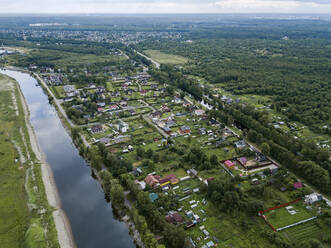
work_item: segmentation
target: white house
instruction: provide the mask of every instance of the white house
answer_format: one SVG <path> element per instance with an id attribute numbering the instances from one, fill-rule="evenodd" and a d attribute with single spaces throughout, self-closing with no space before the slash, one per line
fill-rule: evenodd
<path id="1" fill-rule="evenodd" d="M 128 131 L 129 127 L 129 125 L 123 121 L 121 120 L 119 120 L 118 127 L 118 131 L 121 131 L 119 132 L 124 133 Z"/>
<path id="2" fill-rule="evenodd" d="M 323 199 L 322 195 L 315 193 L 311 193 L 313 194 L 307 195 L 305 197 L 305 202 L 308 204 L 314 204 L 315 202 L 323 200 Z"/>

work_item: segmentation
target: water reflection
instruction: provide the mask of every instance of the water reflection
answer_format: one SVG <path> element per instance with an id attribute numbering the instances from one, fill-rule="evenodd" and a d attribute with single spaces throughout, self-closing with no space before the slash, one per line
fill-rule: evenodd
<path id="1" fill-rule="evenodd" d="M 117 248 L 135 247 L 131 238 L 128 234 L 128 230 L 125 224 L 117 221 L 113 215 L 112 208 L 106 201 L 101 186 L 91 175 L 91 171 L 87 164 L 79 155 L 77 150 L 72 143 L 70 138 L 63 127 L 53 107 L 49 105 L 47 96 L 44 94 L 41 88 L 36 86 L 36 80 L 27 74 L 7 70 L 0 72 L 15 78 L 19 83 L 29 106 L 30 112 L 31 122 L 35 130 L 40 146 L 46 157 L 48 163 L 51 165 L 56 183 L 59 191 L 63 208 L 69 218 L 77 246 L 84 248 L 103 248 L 108 247 Z"/>

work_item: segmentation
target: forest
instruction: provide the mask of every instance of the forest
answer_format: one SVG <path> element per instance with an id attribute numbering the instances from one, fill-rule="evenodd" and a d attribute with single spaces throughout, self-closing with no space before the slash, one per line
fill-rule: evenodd
<path id="1" fill-rule="evenodd" d="M 301 31 L 301 36 L 293 34 L 294 38 L 287 34 L 286 26 L 279 23 L 284 29 L 281 34 L 277 28 L 274 34 L 269 28 L 269 37 L 262 37 L 251 28 L 249 38 L 246 31 L 241 28 L 235 28 L 232 34 L 227 34 L 227 28 L 215 30 L 220 33 L 218 38 L 213 31 L 206 31 L 202 37 L 201 32 L 196 31 L 186 34 L 193 42 L 169 41 L 160 42 L 156 40 L 149 40 L 141 43 L 137 46 L 142 50 L 151 49 L 159 50 L 166 53 L 180 55 L 190 60 L 181 69 L 183 74 L 196 76 L 205 79 L 215 86 L 220 86 L 235 95 L 251 94 L 264 96 L 268 96 L 272 103 L 272 108 L 284 115 L 291 121 L 298 121 L 308 126 L 314 131 L 320 133 L 330 133 L 331 93 L 330 75 L 331 69 L 331 44 L 328 39 L 316 38 L 311 29 L 306 30 L 306 35 Z"/>

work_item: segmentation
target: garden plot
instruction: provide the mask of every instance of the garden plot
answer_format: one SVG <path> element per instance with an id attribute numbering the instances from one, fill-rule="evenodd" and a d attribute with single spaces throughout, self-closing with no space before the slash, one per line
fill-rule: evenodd
<path id="1" fill-rule="evenodd" d="M 303 202 L 299 201 L 300 202 L 283 207 L 266 212 L 264 215 L 265 216 L 267 221 L 277 230 L 279 230 L 285 227 L 314 217 L 316 215 L 316 211 L 313 209 L 309 210 L 305 204 Z"/>

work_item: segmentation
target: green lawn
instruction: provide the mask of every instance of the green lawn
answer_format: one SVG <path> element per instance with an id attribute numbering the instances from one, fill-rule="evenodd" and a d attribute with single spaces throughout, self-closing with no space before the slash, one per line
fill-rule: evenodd
<path id="1" fill-rule="evenodd" d="M 52 86 L 50 87 L 52 91 L 56 97 L 57 98 L 62 98 L 66 97 L 66 95 L 64 91 L 63 86 Z"/>
<path id="2" fill-rule="evenodd" d="M 188 60 L 188 59 L 184 57 L 176 55 L 171 54 L 167 54 L 162 52 L 158 50 L 145 50 L 144 53 L 146 54 L 154 60 L 162 64 L 183 64 L 189 61 Z"/>
<path id="3" fill-rule="evenodd" d="M 265 213 L 265 215 L 267 219 L 276 229 L 279 228 L 304 220 L 310 218 L 314 216 L 314 212 L 313 211 L 311 212 L 306 209 L 302 202 L 301 202 L 291 205 L 293 208 L 297 213 L 293 215 L 290 214 L 285 207 L 283 208 L 278 209 Z"/>

